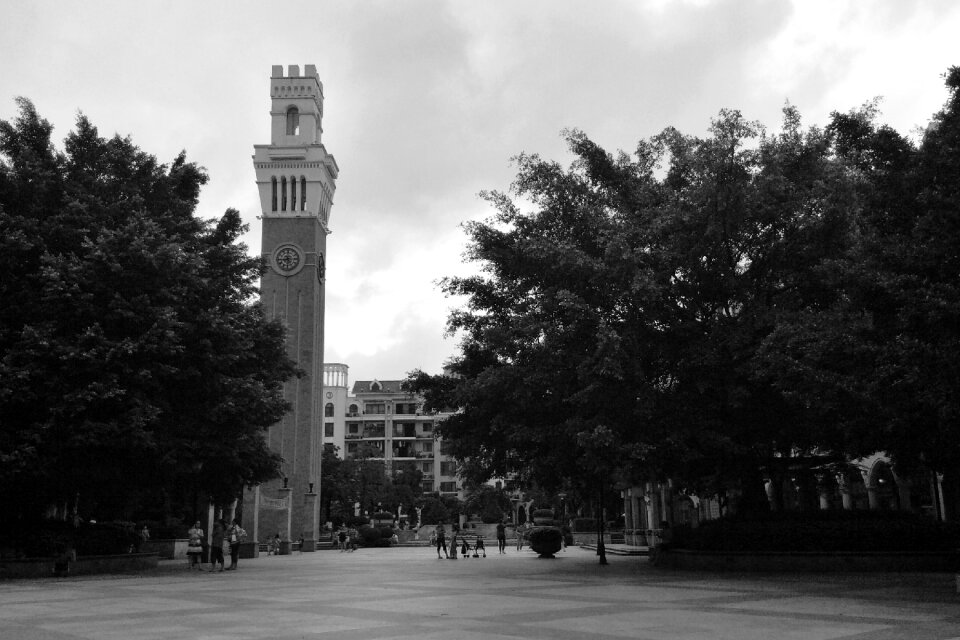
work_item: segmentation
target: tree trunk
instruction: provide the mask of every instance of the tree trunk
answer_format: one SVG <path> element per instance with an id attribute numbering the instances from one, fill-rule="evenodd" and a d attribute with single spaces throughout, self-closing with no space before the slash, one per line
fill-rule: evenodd
<path id="1" fill-rule="evenodd" d="M 944 509 L 943 518 L 946 521 L 960 521 L 960 472 L 951 469 L 945 470 L 942 474 L 943 478 L 941 483 L 942 491 L 942 497 Z"/>
<path id="2" fill-rule="evenodd" d="M 605 552 L 604 535 L 604 517 L 603 482 L 599 484 L 599 500 L 597 512 L 597 529 L 598 533 L 597 550 L 597 554 L 599 557 L 599 565 L 608 565 Z"/>

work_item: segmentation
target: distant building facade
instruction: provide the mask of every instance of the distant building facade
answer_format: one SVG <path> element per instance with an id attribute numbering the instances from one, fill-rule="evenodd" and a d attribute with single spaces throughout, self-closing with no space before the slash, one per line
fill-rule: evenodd
<path id="1" fill-rule="evenodd" d="M 367 380 L 354 382 L 351 390 L 348 386 L 348 365 L 328 362 L 324 366 L 323 447 L 336 447 L 341 458 L 348 459 L 363 455 L 384 461 L 386 469 L 393 474 L 408 463 L 423 473 L 422 493 L 437 492 L 444 496 L 463 497 L 462 484 L 457 474 L 457 466 L 453 457 L 446 452 L 441 439 L 437 438 L 437 426 L 451 413 L 429 413 L 423 411 L 423 399 L 401 389 L 402 380 Z"/>

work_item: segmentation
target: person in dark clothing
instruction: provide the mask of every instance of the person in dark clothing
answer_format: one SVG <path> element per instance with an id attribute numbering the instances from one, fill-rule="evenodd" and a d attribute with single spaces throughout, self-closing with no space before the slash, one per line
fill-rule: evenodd
<path id="1" fill-rule="evenodd" d="M 223 550 L 226 531 L 226 524 L 222 518 L 214 523 L 211 534 L 210 553 L 210 572 L 216 571 L 216 566 L 219 562 L 220 567 L 219 571 L 223 571 L 225 562 Z"/>
<path id="2" fill-rule="evenodd" d="M 505 529 L 505 525 L 503 521 L 500 521 L 496 527 L 496 531 L 497 539 L 498 543 L 499 553 L 505 554 L 506 540 Z"/>
<path id="3" fill-rule="evenodd" d="M 440 552 L 441 548 L 443 549 L 444 557 L 449 557 L 446 542 L 445 530 L 443 524 L 438 524 L 436 528 L 436 535 L 438 559 L 440 559 Z"/>

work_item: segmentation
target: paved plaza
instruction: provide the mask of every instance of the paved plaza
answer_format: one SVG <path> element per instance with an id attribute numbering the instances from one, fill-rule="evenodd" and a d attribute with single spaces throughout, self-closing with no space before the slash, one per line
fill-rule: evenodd
<path id="1" fill-rule="evenodd" d="M 850 638 L 869 640 L 960 638 L 960 601 L 952 574 L 860 575 L 727 575 L 662 571 L 651 568 L 644 557 L 610 556 L 608 566 L 600 567 L 593 552 L 573 547 L 553 560 L 540 560 L 531 552 L 489 553 L 486 559 L 439 560 L 428 548 L 391 548 L 343 553 L 331 551 L 241 561 L 238 572 L 190 573 L 181 562 L 169 561 L 150 574 L 0 582 L 0 639 L 37 640 L 95 639 L 100 640 L 172 639 L 186 640 L 305 639 L 369 640 L 384 639 L 453 640 L 539 638 L 578 640 L 588 638 L 784 640 Z"/>

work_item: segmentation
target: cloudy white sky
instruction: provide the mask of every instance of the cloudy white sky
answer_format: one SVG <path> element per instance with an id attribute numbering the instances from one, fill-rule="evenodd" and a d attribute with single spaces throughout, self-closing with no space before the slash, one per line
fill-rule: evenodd
<path id="1" fill-rule="evenodd" d="M 574 126 L 610 150 L 625 149 L 671 125 L 689 134 L 702 134 L 721 107 L 735 108 L 775 129 L 785 100 L 799 107 L 807 124 L 825 124 L 831 110 L 847 111 L 878 95 L 884 120 L 905 134 L 926 123 L 945 101 L 941 73 L 960 62 L 960 4 L 954 0 L 652 0 L 577 2 L 566 0 L 403 1 L 317 0 L 303 2 L 143 0 L 98 1 L 0 0 L 0 119 L 15 116 L 14 96 L 27 96 L 56 128 L 54 137 L 61 142 L 81 110 L 107 135 L 129 135 L 141 148 L 169 162 L 181 149 L 210 172 L 198 214 L 211 218 L 234 206 L 250 225 L 249 251 L 259 253 L 259 205 L 251 159 L 254 144 L 269 143 L 269 78 L 272 65 L 315 64 L 325 88 L 324 143 L 341 167 L 328 240 L 326 361 L 349 364 L 351 380 L 399 378 L 416 367 L 435 374 L 456 350 L 456 340 L 443 338 L 447 312 L 457 302 L 444 298 L 434 281 L 464 271 L 462 222 L 491 213 L 476 194 L 483 189 L 507 189 L 514 174 L 509 158 L 524 151 L 569 162 L 559 131 Z"/>

